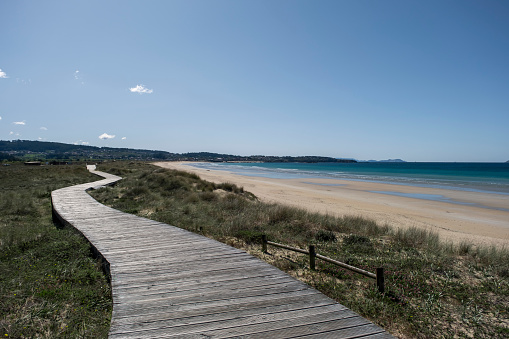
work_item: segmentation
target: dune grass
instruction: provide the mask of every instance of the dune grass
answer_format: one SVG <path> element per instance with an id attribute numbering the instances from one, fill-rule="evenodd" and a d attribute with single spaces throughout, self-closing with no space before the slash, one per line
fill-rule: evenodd
<path id="1" fill-rule="evenodd" d="M 381 326 L 396 336 L 404 338 L 506 338 L 509 334 L 509 250 L 492 247 L 478 247 L 465 243 L 458 245 L 443 242 L 436 233 L 416 228 L 394 230 L 388 225 L 379 225 L 375 221 L 357 217 L 345 217 L 339 218 L 275 204 L 261 203 L 253 195 L 230 183 L 220 185 L 202 180 L 194 174 L 164 169 L 141 163 L 114 162 L 100 166 L 100 170 L 125 177 L 115 187 L 101 189 L 91 193 L 95 198 L 109 206 L 196 232 L 200 230 L 204 235 L 243 249 L 280 268 Z M 315 243 L 318 253 L 373 272 L 376 267 L 385 267 L 386 293 L 378 294 L 373 280 L 317 260 L 317 271 L 309 271 L 307 256 L 271 247 L 268 254 L 261 253 L 260 237 L 267 233 L 269 240 L 303 248 Z"/>
<path id="2" fill-rule="evenodd" d="M 97 180 L 97 176 L 92 175 L 85 169 L 85 165 L 47 166 L 33 167 L 25 166 L 21 163 L 15 163 L 10 166 L 0 166 L 0 338 L 75 338 L 79 337 L 96 338 L 106 337 L 109 330 L 112 304 L 110 287 L 96 260 L 92 258 L 89 243 L 73 229 L 57 229 L 52 220 L 50 195 L 52 190 L 80 183 Z"/>

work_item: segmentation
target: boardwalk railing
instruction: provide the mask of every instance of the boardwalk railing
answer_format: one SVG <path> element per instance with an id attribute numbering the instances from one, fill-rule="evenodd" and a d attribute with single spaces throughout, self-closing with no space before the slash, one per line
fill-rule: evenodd
<path id="1" fill-rule="evenodd" d="M 376 284 L 379 292 L 384 294 L 384 271 L 383 267 L 376 268 L 376 273 L 372 273 L 361 269 L 336 260 L 327 257 L 316 253 L 314 245 L 309 245 L 309 250 L 307 251 L 303 249 L 293 247 L 273 242 L 267 240 L 267 236 L 262 234 L 262 249 L 263 253 L 268 253 L 267 245 L 271 245 L 277 247 L 301 253 L 309 255 L 310 267 L 311 270 L 315 270 L 316 267 L 315 262 L 315 258 L 317 258 L 349 270 L 365 276 L 376 280 Z"/>

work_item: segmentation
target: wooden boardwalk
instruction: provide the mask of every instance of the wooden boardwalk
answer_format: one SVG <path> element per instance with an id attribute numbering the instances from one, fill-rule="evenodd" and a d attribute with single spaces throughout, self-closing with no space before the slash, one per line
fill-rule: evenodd
<path id="1" fill-rule="evenodd" d="M 60 189 L 52 192 L 53 213 L 61 222 L 73 226 L 85 236 L 109 263 L 113 298 L 113 312 L 109 338 L 230 338 L 234 337 L 253 338 L 393 338 L 388 333 L 330 298 L 272 266 L 242 251 L 202 236 L 169 225 L 117 211 L 99 203 L 86 193 L 87 189 L 112 184 L 122 178 L 95 170 L 91 171 L 105 178 L 99 181 Z"/>

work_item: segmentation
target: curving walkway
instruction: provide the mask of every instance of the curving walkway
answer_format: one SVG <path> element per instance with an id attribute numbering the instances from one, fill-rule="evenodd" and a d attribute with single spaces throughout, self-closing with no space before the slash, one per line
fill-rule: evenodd
<path id="1" fill-rule="evenodd" d="M 113 298 L 113 312 L 109 338 L 229 338 L 234 337 L 275 338 L 393 338 L 388 333 L 330 298 L 272 266 L 242 251 L 202 236 L 162 223 L 124 213 L 102 205 L 86 193 L 87 189 L 113 184 L 122 178 L 95 170 L 95 166 L 89 166 L 90 171 L 106 179 L 52 191 L 53 214 L 63 223 L 73 226 L 84 235 L 109 263 Z"/>

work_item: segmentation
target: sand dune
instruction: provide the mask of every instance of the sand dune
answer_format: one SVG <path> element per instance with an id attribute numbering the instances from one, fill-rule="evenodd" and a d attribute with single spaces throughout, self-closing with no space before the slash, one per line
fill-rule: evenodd
<path id="1" fill-rule="evenodd" d="M 278 203 L 302 208 L 312 211 L 340 216 L 345 215 L 355 215 L 373 219 L 380 223 L 386 223 L 394 227 L 408 227 L 415 226 L 436 231 L 445 239 L 457 242 L 465 240 L 475 243 L 492 244 L 504 246 L 509 244 L 509 195 L 504 195 L 450 190 L 344 180 L 326 179 L 275 179 L 237 175 L 224 171 L 199 169 L 182 162 L 158 162 L 158 166 L 192 172 L 197 174 L 203 179 L 218 183 L 230 182 L 243 187 L 254 194 L 262 201 Z M 452 202 L 419 199 L 402 196 L 376 193 L 372 191 L 392 192 L 405 195 L 425 194 L 442 196 Z"/>

